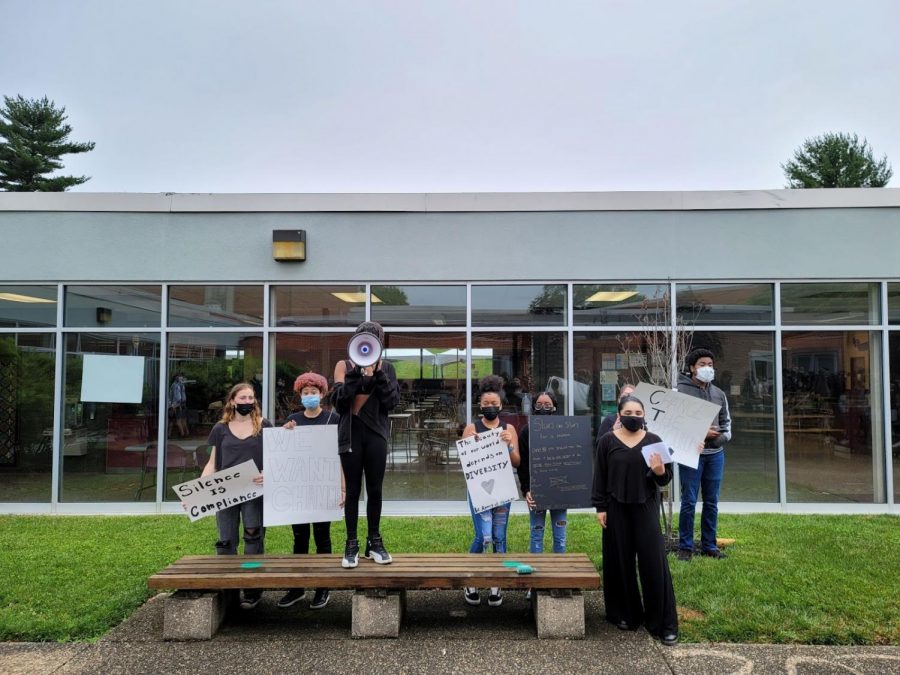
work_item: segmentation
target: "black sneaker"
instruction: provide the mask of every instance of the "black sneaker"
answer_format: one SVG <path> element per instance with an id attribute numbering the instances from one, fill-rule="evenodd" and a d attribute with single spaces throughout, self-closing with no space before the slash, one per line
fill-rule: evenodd
<path id="1" fill-rule="evenodd" d="M 661 643 L 666 646 L 675 646 L 678 642 L 678 638 L 677 633 L 671 633 L 663 635 L 660 639 Z"/>
<path id="2" fill-rule="evenodd" d="M 692 551 L 688 549 L 678 549 L 676 556 L 679 561 L 687 562 L 691 561 L 692 557 Z"/>
<path id="3" fill-rule="evenodd" d="M 710 557 L 716 559 L 724 559 L 727 557 L 725 553 L 717 548 L 712 550 L 704 551 L 703 550 L 701 554 L 706 557 Z"/>
<path id="4" fill-rule="evenodd" d="M 277 603 L 277 607 L 282 608 L 287 608 L 292 606 L 302 600 L 305 596 L 305 589 L 300 588 L 296 589 L 290 589 Z"/>
<path id="5" fill-rule="evenodd" d="M 466 603 L 472 606 L 480 606 L 481 601 L 480 595 L 477 588 L 469 587 L 465 587 L 464 590 L 464 597 Z"/>
<path id="6" fill-rule="evenodd" d="M 501 606 L 503 601 L 501 591 L 499 588 L 492 588 L 488 597 L 488 605 L 492 607 L 497 607 Z"/>
<path id="7" fill-rule="evenodd" d="M 347 539 L 345 547 L 345 552 L 341 563 L 343 568 L 354 568 L 358 566 L 359 556 L 359 544 L 357 539 Z"/>
<path id="8" fill-rule="evenodd" d="M 388 564 L 392 562 L 392 558 L 385 548 L 380 534 L 367 539 L 365 553 L 365 557 L 371 559 L 378 564 Z"/>
<path id="9" fill-rule="evenodd" d="M 262 592 L 258 590 L 244 590 L 240 605 L 241 609 L 248 610 L 255 608 L 260 603 L 262 596 Z"/>
<path id="10" fill-rule="evenodd" d="M 329 589 L 317 589 L 315 592 L 314 597 L 309 607 L 314 610 L 324 608 L 328 603 L 330 598 Z"/>

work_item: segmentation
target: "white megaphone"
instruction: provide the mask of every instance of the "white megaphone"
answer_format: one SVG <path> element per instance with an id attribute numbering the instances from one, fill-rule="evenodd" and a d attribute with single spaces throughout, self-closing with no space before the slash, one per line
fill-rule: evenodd
<path id="1" fill-rule="evenodd" d="M 348 344 L 349 359 L 355 365 L 361 368 L 365 368 L 373 366 L 381 359 L 383 347 L 378 338 L 370 333 L 362 332 L 353 335 Z"/>

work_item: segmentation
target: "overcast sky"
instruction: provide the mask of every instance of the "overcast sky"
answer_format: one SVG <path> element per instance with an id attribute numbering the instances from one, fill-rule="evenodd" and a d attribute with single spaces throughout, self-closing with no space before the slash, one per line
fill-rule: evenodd
<path id="1" fill-rule="evenodd" d="M 93 176 L 80 191 L 175 192 L 399 192 L 756 189 L 784 187 L 781 164 L 805 138 L 829 131 L 855 132 L 867 138 L 878 155 L 887 154 L 896 171 L 891 186 L 900 185 L 900 1 L 896 0 L 773 0 L 521 2 L 448 0 L 269 1 L 193 0 L 0 0 L 0 94 L 49 97 L 67 109 L 75 140 L 95 140 L 95 151 L 66 159 L 67 172 Z"/>

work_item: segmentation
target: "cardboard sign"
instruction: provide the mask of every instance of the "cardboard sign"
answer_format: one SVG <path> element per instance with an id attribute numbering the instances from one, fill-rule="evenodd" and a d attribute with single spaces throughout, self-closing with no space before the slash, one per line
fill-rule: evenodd
<path id="1" fill-rule="evenodd" d="M 341 467 L 338 452 L 337 425 L 311 425 L 292 428 L 267 428 L 263 430 L 263 451 L 266 489 L 263 496 L 263 519 L 265 527 L 282 525 L 334 521 L 343 518 L 343 509 L 339 505 L 341 497 Z"/>
<path id="2" fill-rule="evenodd" d="M 560 509 L 589 507 L 591 503 L 591 488 L 593 472 L 592 461 L 591 417 L 532 415 L 529 421 L 529 454 L 531 485 L 531 493 L 538 509 Z"/>
<path id="3" fill-rule="evenodd" d="M 500 430 L 496 429 L 476 435 L 456 441 L 460 462 L 466 481 L 468 492 L 475 512 L 479 513 L 510 502 L 518 498 L 518 492 L 506 443 L 500 440 Z"/>
<path id="4" fill-rule="evenodd" d="M 634 395 L 645 405 L 645 418 L 649 430 L 660 437 L 673 451 L 673 458 L 677 463 L 696 469 L 699 463 L 698 445 L 703 443 L 710 426 L 717 418 L 720 406 L 704 400 L 662 387 L 642 382 L 637 385 Z"/>
<path id="5" fill-rule="evenodd" d="M 252 459 L 241 464 L 200 478 L 198 478 L 176 485 L 172 488 L 185 506 L 187 515 L 192 522 L 238 504 L 260 497 L 263 493 L 262 486 L 253 483 L 253 478 L 261 475 Z"/>

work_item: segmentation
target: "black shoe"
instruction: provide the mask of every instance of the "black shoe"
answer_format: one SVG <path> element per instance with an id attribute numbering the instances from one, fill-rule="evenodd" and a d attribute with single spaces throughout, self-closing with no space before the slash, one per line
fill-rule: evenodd
<path id="1" fill-rule="evenodd" d="M 677 633 L 670 633 L 663 635 L 660 639 L 661 643 L 666 646 L 675 646 L 678 642 L 678 637 Z"/>
<path id="2" fill-rule="evenodd" d="M 533 589 L 529 588 L 526 592 L 525 596 L 525 600 L 529 603 L 532 599 L 533 595 Z"/>
<path id="3" fill-rule="evenodd" d="M 345 552 L 341 563 L 343 568 L 354 568 L 358 566 L 359 556 L 359 544 L 357 539 L 347 539 L 345 547 Z"/>
<path id="4" fill-rule="evenodd" d="M 615 624 L 618 629 L 625 631 L 631 631 L 636 629 L 631 626 L 625 620 L 621 620 Z"/>
<path id="5" fill-rule="evenodd" d="M 313 599 L 309 607 L 314 610 L 324 608 L 328 603 L 330 598 L 329 589 L 317 589 Z"/>
<path id="6" fill-rule="evenodd" d="M 261 600 L 262 596 L 262 592 L 258 590 L 253 590 L 249 591 L 244 591 L 240 604 L 241 609 L 247 610 L 255 608 Z"/>
<path id="7" fill-rule="evenodd" d="M 724 559 L 727 557 L 725 553 L 718 549 L 715 549 L 707 551 L 702 551 L 701 555 L 706 557 L 710 557 L 716 559 Z"/>
<path id="8" fill-rule="evenodd" d="M 480 594 L 476 588 L 466 587 L 464 590 L 464 598 L 466 603 L 472 606 L 479 606 L 481 602 Z"/>
<path id="9" fill-rule="evenodd" d="M 367 539 L 365 553 L 365 557 L 371 559 L 378 564 L 388 564 L 392 562 L 392 558 L 385 548 L 380 534 Z"/>
<path id="10" fill-rule="evenodd" d="M 282 608 L 288 608 L 301 601 L 305 596 L 305 589 L 299 588 L 297 589 L 290 589 L 277 603 L 277 607 Z"/>
<path id="11" fill-rule="evenodd" d="M 488 597 L 488 605 L 492 607 L 497 607 L 501 606 L 503 601 L 501 591 L 498 587 L 497 589 L 492 589 Z"/>
<path id="12" fill-rule="evenodd" d="M 678 549 L 676 556 L 679 561 L 687 562 L 691 561 L 693 554 L 691 550 L 687 549 Z"/>

